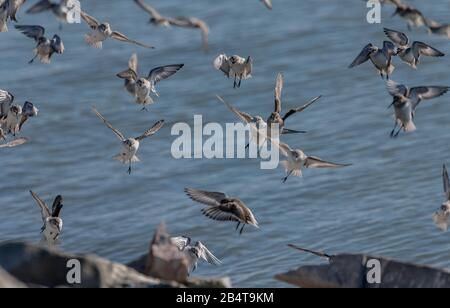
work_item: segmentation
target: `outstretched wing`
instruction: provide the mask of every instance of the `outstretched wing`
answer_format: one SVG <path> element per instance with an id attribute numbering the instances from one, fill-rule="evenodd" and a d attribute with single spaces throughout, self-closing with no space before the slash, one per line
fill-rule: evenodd
<path id="1" fill-rule="evenodd" d="M 224 193 L 218 192 L 211 192 L 205 191 L 189 188 L 185 188 L 185 193 L 193 200 L 200 203 L 210 206 L 219 206 L 221 205 L 221 201 L 227 198 L 227 197 Z"/>
<path id="2" fill-rule="evenodd" d="M 123 34 L 119 32 L 115 31 L 113 31 L 111 35 L 111 38 L 115 39 L 122 42 L 125 42 L 137 45 L 145 48 L 154 49 L 154 47 L 149 45 L 144 44 L 134 40 L 130 39 Z"/>
<path id="3" fill-rule="evenodd" d="M 26 11 L 27 14 L 34 14 L 38 13 L 43 12 L 52 8 L 52 3 L 48 0 L 42 0 L 38 2 Z"/>
<path id="4" fill-rule="evenodd" d="M 191 238 L 189 237 L 182 236 L 180 237 L 175 237 L 171 238 L 171 240 L 172 244 L 176 245 L 179 249 L 181 251 L 185 250 L 185 249 L 191 242 Z"/>
<path id="5" fill-rule="evenodd" d="M 155 124 L 154 125 L 152 128 L 148 129 L 145 133 L 140 136 L 136 138 L 135 139 L 139 141 L 144 139 L 155 134 L 157 132 L 162 128 L 164 124 L 164 120 L 160 120 Z"/>
<path id="6" fill-rule="evenodd" d="M 386 87 L 390 95 L 394 97 L 405 97 L 405 99 L 407 95 L 409 90 L 405 85 L 399 84 L 391 80 L 390 80 L 386 82 Z"/>
<path id="7" fill-rule="evenodd" d="M 209 251 L 206 246 L 204 246 L 201 242 L 197 242 L 196 245 L 196 247 L 198 247 L 200 251 L 200 259 L 201 259 L 213 265 L 220 265 L 222 262 Z"/>
<path id="8" fill-rule="evenodd" d="M 137 76 L 138 70 L 138 57 L 136 53 L 134 53 L 130 58 L 128 63 L 128 67 L 133 70 L 136 74 Z"/>
<path id="9" fill-rule="evenodd" d="M 282 109 L 281 100 L 281 96 L 284 83 L 284 78 L 282 74 L 280 72 L 277 76 L 275 90 L 275 105 L 274 112 L 279 113 L 280 113 Z"/>
<path id="10" fill-rule="evenodd" d="M 144 1 L 145 0 L 134 0 L 137 5 L 139 6 L 150 15 L 154 18 L 157 19 L 163 18 L 162 17 L 160 13 L 155 9 Z"/>
<path id="11" fill-rule="evenodd" d="M 0 148 L 13 148 L 24 144 L 28 142 L 30 140 L 27 138 L 21 137 L 23 138 L 18 138 L 11 141 L 7 143 L 3 144 L 0 145 Z"/>
<path id="12" fill-rule="evenodd" d="M 444 191 L 448 201 L 449 199 L 450 201 L 450 181 L 448 173 L 445 164 L 443 167 L 443 175 Z"/>
<path id="13" fill-rule="evenodd" d="M 81 11 L 81 16 L 84 21 L 94 30 L 95 30 L 99 27 L 100 23 L 93 17 L 83 11 Z"/>
<path id="14" fill-rule="evenodd" d="M 342 167 L 351 166 L 348 164 L 339 164 L 325 161 L 320 159 L 321 158 L 313 157 L 308 157 L 305 163 L 305 167 L 308 168 L 338 168 Z"/>
<path id="15" fill-rule="evenodd" d="M 450 87 L 442 86 L 420 86 L 422 87 L 417 87 L 411 88 L 410 95 L 410 97 L 416 97 L 420 98 L 417 100 L 413 100 L 414 102 L 413 109 L 416 109 L 419 104 L 422 100 L 427 100 L 442 96 L 443 95 L 449 91 Z"/>
<path id="16" fill-rule="evenodd" d="M 352 68 L 362 64 L 366 62 L 370 59 L 370 54 L 371 54 L 373 50 L 373 45 L 371 44 L 367 44 L 361 52 L 350 65 L 349 68 Z"/>
<path id="17" fill-rule="evenodd" d="M 306 109 L 313 104 L 319 100 L 322 96 L 319 96 L 314 98 L 302 106 L 294 109 L 289 110 L 283 118 L 283 120 L 285 120 L 294 114 L 303 112 Z"/>
<path id="18" fill-rule="evenodd" d="M 33 39 L 36 41 L 37 41 L 42 37 L 44 36 L 45 32 L 45 28 L 41 27 L 43 26 L 29 25 L 16 25 L 15 28 L 19 30 L 21 32 L 28 37 Z"/>
<path id="19" fill-rule="evenodd" d="M 39 198 L 39 196 L 32 191 L 30 189 L 30 193 L 37 203 L 41 210 L 41 214 L 43 222 L 45 222 L 48 217 L 51 217 L 51 213 L 49 209 L 43 200 Z"/>
<path id="20" fill-rule="evenodd" d="M 391 41 L 397 45 L 397 46 L 404 47 L 408 46 L 409 42 L 409 39 L 407 35 L 401 32 L 393 30 L 386 28 L 384 28 L 384 32 Z"/>
<path id="21" fill-rule="evenodd" d="M 111 125 L 99 112 L 95 107 L 92 107 L 92 109 L 99 119 L 103 121 L 103 122 L 107 127 L 111 129 L 118 138 L 120 141 L 124 141 L 126 139 L 122 133 Z"/>
<path id="22" fill-rule="evenodd" d="M 214 66 L 217 70 L 221 70 L 227 77 L 230 77 L 230 73 L 231 67 L 229 63 L 228 58 L 225 54 L 220 54 L 214 61 Z"/>
<path id="23" fill-rule="evenodd" d="M 10 93 L 8 91 L 0 90 L 0 119 L 7 116 L 9 110 L 14 100 L 14 96 Z"/>
<path id="24" fill-rule="evenodd" d="M 419 56 L 422 55 L 434 57 L 441 57 L 445 56 L 445 54 L 433 47 L 427 44 L 422 42 L 417 41 L 413 43 L 412 48 L 415 59 L 419 59 Z"/>
<path id="25" fill-rule="evenodd" d="M 242 112 L 235 108 L 221 97 L 217 95 L 217 98 L 222 102 L 234 113 L 240 118 L 240 120 L 246 123 L 251 123 L 254 119 L 254 117 L 244 112 Z"/>
<path id="26" fill-rule="evenodd" d="M 149 74 L 147 79 L 153 84 L 156 84 L 162 80 L 166 79 L 178 72 L 184 65 L 185 64 L 175 64 L 173 65 L 169 65 L 155 68 L 151 70 Z"/>
<path id="27" fill-rule="evenodd" d="M 126 70 L 117 74 L 116 76 L 120 78 L 130 80 L 137 81 L 138 79 L 138 77 L 137 72 L 130 68 Z"/>

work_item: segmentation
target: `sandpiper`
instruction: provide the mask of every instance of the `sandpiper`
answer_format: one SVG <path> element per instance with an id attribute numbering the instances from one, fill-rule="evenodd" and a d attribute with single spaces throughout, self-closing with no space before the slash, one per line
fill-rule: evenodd
<path id="1" fill-rule="evenodd" d="M 214 61 L 214 66 L 217 70 L 221 70 L 228 78 L 234 78 L 234 88 L 241 86 L 242 79 L 246 79 L 251 78 L 253 61 L 251 57 L 245 58 L 236 55 L 228 57 L 224 54 L 220 54 Z"/>
<path id="2" fill-rule="evenodd" d="M 410 41 L 407 35 L 401 32 L 385 28 L 384 31 L 385 33 L 393 43 L 397 45 L 397 54 L 402 60 L 416 70 L 421 55 L 435 57 L 441 57 L 445 56 L 445 54 L 423 42 L 415 41 L 410 45 Z"/>
<path id="3" fill-rule="evenodd" d="M 0 4 L 0 32 L 5 32 L 9 31 L 7 26 L 8 20 L 11 20 L 15 22 L 18 22 L 16 16 L 16 15 L 18 11 L 25 2 L 27 0 L 3 0 Z"/>
<path id="4" fill-rule="evenodd" d="M 131 174 L 132 168 L 132 163 L 140 162 L 139 158 L 136 155 L 142 140 L 153 135 L 161 129 L 164 124 L 164 120 L 161 120 L 154 124 L 151 128 L 144 132 L 141 136 L 134 138 L 126 138 L 120 131 L 115 128 L 99 113 L 95 107 L 92 108 L 94 112 L 100 120 L 102 120 L 105 125 L 113 131 L 116 136 L 120 141 L 123 147 L 121 153 L 113 158 L 125 164 L 129 164 L 128 173 Z"/>
<path id="5" fill-rule="evenodd" d="M 242 225 L 240 232 L 242 235 L 244 228 L 247 224 L 259 229 L 259 225 L 252 212 L 240 199 L 229 197 L 223 193 L 219 192 L 210 192 L 189 188 L 185 188 L 185 193 L 194 201 L 207 205 L 208 206 L 201 211 L 205 216 L 216 221 L 233 221 L 238 223 L 236 229 L 236 230 Z"/>
<path id="6" fill-rule="evenodd" d="M 42 217 L 43 225 L 41 229 L 41 232 L 43 236 L 43 240 L 47 245 L 52 246 L 56 245 L 62 231 L 63 226 L 63 222 L 60 216 L 61 210 L 63 207 L 62 200 L 62 196 L 58 195 L 55 199 L 52 206 L 52 212 L 49 208 L 42 199 L 41 199 L 31 190 L 30 193 L 37 203 L 40 208 Z"/>
<path id="7" fill-rule="evenodd" d="M 450 39 L 450 24 L 444 24 L 438 23 L 434 21 L 430 20 L 427 21 L 427 25 L 430 34 L 434 34 L 446 37 Z"/>
<path id="8" fill-rule="evenodd" d="M 172 243 L 178 247 L 180 251 L 184 252 L 187 257 L 189 264 L 190 273 L 194 272 L 198 266 L 198 262 L 202 260 L 210 264 L 215 265 L 220 265 L 221 261 L 215 256 L 211 253 L 207 247 L 200 242 L 196 242 L 193 246 L 191 245 L 192 241 L 190 237 L 181 236 L 179 237 L 175 237 L 171 239 Z"/>
<path id="9" fill-rule="evenodd" d="M 398 15 L 404 19 L 407 20 L 407 25 L 409 30 L 412 30 L 412 27 L 419 27 L 426 26 L 427 24 L 427 20 L 421 11 L 411 6 L 405 4 L 399 1 L 393 4 L 397 5 L 396 6 L 396 10 L 392 16 L 394 17 L 394 16 Z"/>
<path id="10" fill-rule="evenodd" d="M 444 191 L 446 199 L 446 200 L 442 205 L 439 211 L 435 212 L 433 216 L 433 220 L 437 227 L 443 231 L 447 231 L 449 226 L 450 210 L 450 181 L 448 173 L 445 164 L 443 167 L 443 177 Z"/>
<path id="11" fill-rule="evenodd" d="M 274 142 L 280 149 L 281 153 L 288 158 L 288 160 L 282 161 L 281 164 L 284 168 L 287 174 L 288 175 L 282 179 L 283 183 L 285 183 L 291 175 L 298 177 L 302 177 L 302 168 L 338 168 L 350 166 L 350 164 L 340 164 L 324 161 L 319 158 L 306 155 L 303 151 L 298 149 L 294 150 L 290 148 L 287 144 L 283 143 Z"/>
<path id="12" fill-rule="evenodd" d="M 29 26 L 24 26 L 18 25 L 14 27 L 22 32 L 26 36 L 35 40 L 37 44 L 34 50 L 35 57 L 29 61 L 30 64 L 33 63 L 36 58 L 39 58 L 42 63 L 48 64 L 51 62 L 51 58 L 54 53 L 61 54 L 64 52 L 64 45 L 60 37 L 55 34 L 52 39 L 47 38 L 43 35 L 45 35 L 45 29 L 41 26 L 35 26 L 37 25 Z"/>
<path id="13" fill-rule="evenodd" d="M 160 97 L 155 87 L 157 83 L 163 80 L 168 78 L 178 72 L 185 64 L 174 64 L 172 65 L 168 65 L 155 68 L 151 70 L 147 77 L 139 77 L 138 72 L 131 68 L 116 75 L 118 77 L 126 80 L 124 81 L 130 80 L 135 83 L 135 89 L 136 103 L 144 106 L 142 110 L 145 110 L 146 106 L 154 103 L 154 102 L 150 95 L 152 93 L 158 97 Z M 131 89 L 131 84 L 129 84 L 129 85 Z"/>
<path id="14" fill-rule="evenodd" d="M 292 130 L 285 128 L 285 121 L 291 116 L 297 113 L 300 113 L 306 109 L 317 101 L 322 97 L 320 96 L 316 97 L 302 106 L 294 109 L 289 110 L 283 117 L 281 116 L 282 106 L 282 102 L 281 97 L 284 81 L 283 75 L 280 72 L 277 76 L 275 90 L 275 105 L 274 112 L 270 116 L 267 121 L 268 127 L 268 131 L 267 133 L 270 139 L 272 130 L 275 127 L 272 125 L 276 124 L 278 125 L 279 133 L 280 131 L 282 136 L 283 134 L 298 133 L 306 133 L 303 131 L 298 131 Z"/>
<path id="15" fill-rule="evenodd" d="M 69 22 L 69 16 L 72 10 L 80 10 L 81 8 L 75 5 L 80 2 L 76 1 L 68 0 L 61 0 L 58 2 L 52 2 L 49 0 L 41 0 L 27 10 L 27 14 L 35 14 L 44 12 L 49 11 L 55 16 L 60 23 L 60 29 L 62 29 L 62 25 Z"/>
<path id="16" fill-rule="evenodd" d="M 109 23 L 105 22 L 101 23 L 93 17 L 82 11 L 81 14 L 82 19 L 90 26 L 93 31 L 92 33 L 86 35 L 85 38 L 86 43 L 87 43 L 95 48 L 101 49 L 105 40 L 111 38 L 119 41 L 134 44 L 146 48 L 152 49 L 153 47 L 128 38 L 123 34 L 117 31 L 113 31 Z"/>
<path id="17" fill-rule="evenodd" d="M 395 126 L 391 133 L 391 137 L 397 137 L 403 129 L 404 132 L 412 132 L 416 130 L 416 127 L 414 121 L 415 110 L 421 101 L 435 98 L 443 95 L 448 92 L 450 88 L 445 86 L 422 86 L 410 88 L 404 85 L 391 81 L 387 81 L 387 89 L 390 95 L 394 97 L 393 103 L 389 106 L 394 106 L 395 114 L 394 113 L 395 121 Z M 396 133 L 397 126 L 400 127 Z"/>
<path id="18" fill-rule="evenodd" d="M 370 43 L 366 46 L 349 67 L 352 68 L 371 60 L 371 61 L 378 71 L 382 79 L 386 74 L 387 80 L 389 77 L 394 71 L 395 67 L 392 63 L 392 57 L 397 54 L 397 50 L 395 46 L 392 42 L 385 41 L 382 49 L 379 48 Z"/>
<path id="19" fill-rule="evenodd" d="M 134 0 L 136 4 L 138 4 L 142 9 L 148 13 L 151 17 L 149 21 L 150 23 L 155 25 L 158 26 L 170 27 L 171 23 L 171 19 L 163 16 L 153 7 L 148 4 L 143 0 Z"/>
<path id="20" fill-rule="evenodd" d="M 11 106 L 14 101 L 14 96 L 9 92 L 4 90 L 0 90 L 0 120 L 4 119 L 7 117 L 9 110 Z"/>

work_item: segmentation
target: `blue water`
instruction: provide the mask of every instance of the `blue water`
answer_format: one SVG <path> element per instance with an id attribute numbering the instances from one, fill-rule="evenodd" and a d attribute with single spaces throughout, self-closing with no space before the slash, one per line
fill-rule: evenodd
<path id="1" fill-rule="evenodd" d="M 450 236 L 435 229 L 430 217 L 443 201 L 441 170 L 443 162 L 450 164 L 449 95 L 422 104 L 417 113 L 417 132 L 391 141 L 389 133 L 393 125 L 392 110 L 386 109 L 391 100 L 382 81 L 369 64 L 350 70 L 346 67 L 369 41 L 380 46 L 384 38 L 382 26 L 407 31 L 404 20 L 390 17 L 392 7 L 383 8 L 383 25 L 369 25 L 365 18 L 367 10 L 363 1 L 274 0 L 274 10 L 269 12 L 257 1 L 191 1 L 187 6 L 183 0 L 150 1 L 166 16 L 191 15 L 204 19 L 211 27 L 211 52 L 205 56 L 200 49 L 200 34 L 191 30 L 156 28 L 147 24 L 148 16 L 130 1 L 82 1 L 83 9 L 133 38 L 156 46 L 155 51 L 111 41 L 100 52 L 84 44 L 83 35 L 89 30 L 85 24 L 66 26 L 60 32 L 56 20 L 49 14 L 30 16 L 20 12 L 20 23 L 46 25 L 48 35 L 59 32 L 66 45 L 66 54 L 54 56 L 52 65 L 26 64 L 32 56 L 33 42 L 14 30 L 0 36 L 0 88 L 14 92 L 19 103 L 29 99 L 40 108 L 40 115 L 25 125 L 22 135 L 32 139 L 29 145 L 0 151 L 2 182 L 0 192 L 1 215 L 0 240 L 20 239 L 38 242 L 41 223 L 39 210 L 28 192 L 31 188 L 50 204 L 57 193 L 64 195 L 62 250 L 92 253 L 121 262 L 129 262 L 146 251 L 154 230 L 161 221 L 165 221 L 173 235 L 188 235 L 205 243 L 224 263 L 219 268 L 203 264 L 197 274 L 204 276 L 231 276 L 234 286 L 247 287 L 288 286 L 273 279 L 275 274 L 320 260 L 291 250 L 285 245 L 293 243 L 330 252 L 365 252 L 445 268 L 450 267 Z M 353 163 L 353 167 L 337 170 L 306 170 L 302 179 L 293 178 L 282 186 L 283 169 L 260 171 L 258 160 L 174 160 L 171 155 L 171 125 L 180 122 L 192 123 L 194 114 L 203 115 L 205 122 L 231 123 L 236 119 L 214 96 L 218 93 L 244 111 L 268 116 L 273 108 L 273 88 L 277 71 L 285 74 L 284 109 L 295 107 L 315 96 L 323 94 L 323 99 L 304 113 L 290 120 L 289 128 L 309 130 L 307 135 L 287 136 L 285 142 L 310 154 L 338 162 Z M 190 201 L 182 191 L 187 186 L 223 192 L 242 198 L 254 212 L 261 225 L 261 230 L 248 228 L 241 237 L 234 230 L 234 225 L 210 221 L 201 215 L 201 206 Z M 161 96 L 148 112 L 140 112 L 115 74 L 125 68 L 132 52 L 138 52 L 142 75 L 155 66 L 185 62 L 185 67 L 174 77 L 158 85 Z M 128 177 L 126 167 L 111 159 L 121 149 L 114 136 L 90 111 L 93 104 L 113 123 L 126 134 L 137 136 L 159 119 L 166 119 L 165 128 L 142 143 L 139 155 L 142 161 Z M 447 58 L 424 58 L 417 72 L 397 60 L 393 79 L 409 85 L 450 85 Z M 212 61 L 220 52 L 254 57 L 253 78 L 244 82 L 240 90 L 233 90 L 232 83 L 212 67 Z M 422 1 L 409 1 L 430 17 L 443 22 L 448 21 L 448 1 L 438 0 L 431 5 Z M 449 40 L 428 35 L 424 29 L 409 33 L 412 39 L 424 41 L 449 54 Z"/>

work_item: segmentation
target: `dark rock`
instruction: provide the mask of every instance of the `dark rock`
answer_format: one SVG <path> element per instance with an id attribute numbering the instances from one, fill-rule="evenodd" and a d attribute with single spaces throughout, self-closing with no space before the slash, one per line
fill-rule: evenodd
<path id="1" fill-rule="evenodd" d="M 329 264 L 313 266 L 305 266 L 293 271 L 286 273 L 277 275 L 276 279 L 304 288 L 450 288 L 450 273 L 446 271 L 424 266 L 400 262 L 383 258 L 360 255 L 343 254 L 334 256 L 330 260 Z M 367 275 L 371 268 L 368 268 L 367 263 L 370 260 L 378 260 L 381 265 L 381 284 L 371 284 L 368 282 Z"/>

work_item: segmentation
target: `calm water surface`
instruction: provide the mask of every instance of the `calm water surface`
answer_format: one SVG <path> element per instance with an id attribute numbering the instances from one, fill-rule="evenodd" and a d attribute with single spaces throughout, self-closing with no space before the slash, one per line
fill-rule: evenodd
<path id="1" fill-rule="evenodd" d="M 70 251 L 93 253 L 121 262 L 128 262 L 145 252 L 154 230 L 161 221 L 165 221 L 173 235 L 189 235 L 204 242 L 224 263 L 222 267 L 201 266 L 198 275 L 231 276 L 235 287 L 287 286 L 272 279 L 276 273 L 320 260 L 288 249 L 285 245 L 292 243 L 332 252 L 365 252 L 445 268 L 450 267 L 450 235 L 436 230 L 430 217 L 443 201 L 441 173 L 442 163 L 450 163 L 450 95 L 422 104 L 417 113 L 418 132 L 393 140 L 388 137 L 394 121 L 387 107 L 391 100 L 381 80 L 368 64 L 350 71 L 347 66 L 369 41 L 380 46 L 384 38 L 381 25 L 370 25 L 364 20 L 367 10 L 361 1 L 275 0 L 275 10 L 269 13 L 258 1 L 191 1 L 187 7 L 182 0 L 151 1 L 162 13 L 170 16 L 191 15 L 205 19 L 211 27 L 211 52 L 206 55 L 200 52 L 200 34 L 188 30 L 155 28 L 146 24 L 148 16 L 130 1 L 82 1 L 83 9 L 102 20 L 107 19 L 119 30 L 131 37 L 158 46 L 153 51 L 109 41 L 100 52 L 83 44 L 83 35 L 88 29 L 86 24 L 67 26 L 60 32 L 56 20 L 49 14 L 31 16 L 20 14 L 20 23 L 45 25 L 49 34 L 60 33 L 66 45 L 66 54 L 54 57 L 52 65 L 26 64 L 32 56 L 33 42 L 14 30 L 1 35 L 0 88 L 14 92 L 18 101 L 30 100 L 40 108 L 39 116 L 26 124 L 23 134 L 32 139 L 30 145 L 0 152 L 2 174 L 0 240 L 20 239 L 38 242 L 41 223 L 39 210 L 27 190 L 33 189 L 50 203 L 57 193 L 65 197 L 63 215 L 65 226 L 61 248 Z M 354 163 L 352 167 L 339 170 L 306 170 L 303 179 L 293 179 L 281 186 L 282 170 L 262 171 L 257 160 L 176 160 L 172 158 L 170 126 L 178 122 L 193 123 L 193 114 L 202 114 L 205 122 L 230 123 L 236 119 L 214 96 L 219 93 L 244 111 L 268 116 L 273 107 L 273 86 L 277 72 L 283 72 L 286 80 L 283 94 L 285 108 L 294 107 L 317 95 L 325 96 L 319 103 L 290 121 L 290 128 L 308 130 L 310 134 L 285 137 L 286 142 L 324 159 Z M 223 191 L 242 199 L 254 210 L 262 230 L 248 229 L 241 237 L 234 230 L 234 225 L 216 223 L 203 217 L 200 206 L 190 201 L 182 191 L 187 186 Z M 176 63 L 186 63 L 181 72 L 158 86 L 161 97 L 148 113 L 139 111 L 115 74 L 126 68 L 128 57 L 138 51 L 142 75 L 155 66 Z M 137 135 L 162 117 L 167 121 L 166 127 L 152 138 L 143 142 L 140 151 L 141 164 L 137 165 L 131 177 L 126 174 L 126 168 L 110 158 L 120 150 L 115 136 L 89 111 L 93 104 L 116 126 L 129 135 Z M 450 85 L 449 57 L 441 59 L 425 58 L 416 72 L 397 60 L 394 80 L 412 85 L 429 84 Z M 214 57 L 221 52 L 254 56 L 254 78 L 244 82 L 241 90 L 232 90 L 232 82 L 211 67 Z M 449 22 L 449 1 L 437 0 L 431 5 L 425 1 L 410 1 L 432 18 Z M 450 41 L 419 31 L 410 33 L 414 40 L 425 41 L 450 54 Z M 384 26 L 406 31 L 403 20 L 389 18 L 392 7 L 383 8 Z"/>

